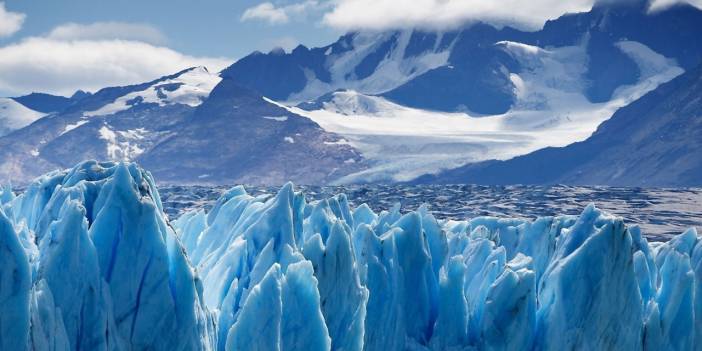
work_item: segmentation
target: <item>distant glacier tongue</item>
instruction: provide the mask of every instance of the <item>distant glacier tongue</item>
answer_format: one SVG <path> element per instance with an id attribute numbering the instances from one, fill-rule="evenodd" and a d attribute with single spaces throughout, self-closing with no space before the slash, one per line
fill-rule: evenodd
<path id="1" fill-rule="evenodd" d="M 665 243 L 649 244 L 638 229 L 590 205 L 578 216 L 543 217 L 533 221 L 487 217 L 461 221 L 436 220 L 424 207 L 402 215 L 398 207 L 376 214 L 365 204 L 351 209 L 344 194 L 310 203 L 288 183 L 273 197 L 249 195 L 242 187 L 234 187 L 223 195 L 210 211 L 190 211 L 171 223 L 164 213 L 152 176 L 134 164 L 97 163 L 89 160 L 69 170 L 50 173 L 40 178 L 17 197 L 7 188 L 0 195 L 0 350 L 516 350 L 690 350 L 702 348 L 702 239 L 693 228 Z"/>

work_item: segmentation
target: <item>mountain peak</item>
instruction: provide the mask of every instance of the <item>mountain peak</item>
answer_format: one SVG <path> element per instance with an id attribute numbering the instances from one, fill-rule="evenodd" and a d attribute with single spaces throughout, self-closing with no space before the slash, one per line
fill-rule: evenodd
<path id="1" fill-rule="evenodd" d="M 83 114 L 90 116 L 113 114 L 129 109 L 134 106 L 144 104 L 155 104 L 162 106 L 176 104 L 188 105 L 192 107 L 199 106 L 221 80 L 217 74 L 211 74 L 204 65 L 185 69 L 181 71 L 144 84 L 126 87 L 104 89 L 96 94 L 105 95 L 102 99 L 98 97 L 90 110 Z"/>
<path id="2" fill-rule="evenodd" d="M 87 92 L 79 89 L 72 95 L 71 95 L 70 99 L 76 101 L 91 95 L 93 95 L 89 92 Z"/>
<path id="3" fill-rule="evenodd" d="M 281 47 L 276 47 L 271 50 L 270 50 L 269 54 L 273 55 L 277 55 L 281 56 L 286 54 L 286 50 Z"/>
<path id="4" fill-rule="evenodd" d="M 183 74 L 190 72 L 197 73 L 209 74 L 210 73 L 206 66 L 202 65 L 198 66 L 191 67 L 181 72 Z"/>

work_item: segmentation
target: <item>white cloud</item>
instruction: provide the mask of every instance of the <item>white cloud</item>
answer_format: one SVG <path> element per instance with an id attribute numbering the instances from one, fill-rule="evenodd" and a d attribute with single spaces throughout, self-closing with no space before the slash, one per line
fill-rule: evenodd
<path id="1" fill-rule="evenodd" d="M 230 64 L 231 60 L 220 58 L 196 57 L 186 55 L 165 47 L 155 46 L 144 42 L 124 40 L 58 40 L 47 37 L 33 37 L 0 48 L 0 91 L 6 94 L 15 95 L 38 91 L 56 94 L 69 95 L 78 89 L 93 91 L 104 87 L 139 83 L 151 80 L 189 67 L 203 65 L 212 71 L 218 71 Z"/>
<path id="2" fill-rule="evenodd" d="M 657 11 L 665 9 L 675 4 L 683 2 L 688 3 L 698 8 L 702 8 L 702 0 L 689 0 L 685 1 L 677 0 L 654 0 L 651 6 L 651 11 Z"/>
<path id="3" fill-rule="evenodd" d="M 22 26 L 26 17 L 25 14 L 7 11 L 6 7 L 4 2 L 0 2 L 0 37 L 7 37 L 12 35 L 21 29 Z"/>
<path id="4" fill-rule="evenodd" d="M 480 20 L 497 24 L 512 23 L 517 23 L 529 28 L 538 28 L 548 19 L 555 18 L 567 12 L 578 12 L 590 10 L 593 0 L 534 0 L 530 1 L 518 0 L 415 0 L 411 2 L 399 0 L 340 0 L 332 11 L 324 15 L 324 23 L 336 28 L 347 29 L 367 29 L 380 30 L 392 28 L 418 27 L 443 29 L 457 26 L 472 20 Z"/>
<path id="5" fill-rule="evenodd" d="M 270 2 L 266 2 L 258 5 L 254 7 L 248 8 L 243 14 L 241 18 L 242 21 L 253 20 L 261 20 L 269 22 L 271 24 L 278 24 L 287 23 L 289 20 L 288 16 L 282 8 L 278 8 Z"/>
<path id="6" fill-rule="evenodd" d="M 157 45 L 166 43 L 166 36 L 157 29 L 152 26 L 145 24 L 118 22 L 97 22 L 90 24 L 67 23 L 54 28 L 46 37 L 57 40 L 103 40 L 118 39 L 139 41 Z"/>
<path id="7" fill-rule="evenodd" d="M 331 1 L 321 2 L 314 0 L 305 0 L 307 1 L 281 6 L 277 6 L 270 2 L 265 2 L 253 7 L 246 9 L 241 17 L 241 21 L 260 20 L 268 23 L 272 25 L 289 23 L 291 19 L 305 19 L 307 15 L 312 12 L 321 11 L 328 8 L 333 5 Z"/>
<path id="8" fill-rule="evenodd" d="M 520 0 L 393 0 L 330 0 L 334 7 L 325 13 L 322 20 L 324 24 L 338 29 L 349 30 L 361 29 L 378 30 L 405 28 L 445 29 L 459 26 L 471 21 L 482 21 L 498 25 L 510 24 L 525 29 L 540 29 L 547 20 L 557 18 L 566 13 L 589 11 L 597 0 L 532 0 L 528 1 Z M 702 0 L 654 0 L 652 7 L 654 9 L 681 2 L 688 2 L 702 9 Z M 625 0 L 598 0 L 602 1 L 627 1 Z"/>
<path id="9" fill-rule="evenodd" d="M 291 52 L 294 48 L 300 45 L 300 41 L 292 36 L 284 36 L 264 41 L 264 45 L 260 48 L 264 51 L 270 49 L 281 48 L 287 52 Z"/>

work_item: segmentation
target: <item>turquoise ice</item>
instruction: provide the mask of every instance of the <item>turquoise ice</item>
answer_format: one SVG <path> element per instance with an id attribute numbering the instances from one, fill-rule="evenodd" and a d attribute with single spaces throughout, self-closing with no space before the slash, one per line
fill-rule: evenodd
<path id="1" fill-rule="evenodd" d="M 175 233 L 163 215 L 159 197 L 149 174 L 134 165 L 85 162 L 68 171 L 50 173 L 36 180 L 20 195 L 4 204 L 4 211 L 12 220 L 16 231 L 14 239 L 7 236 L 13 230 L 4 216 L 0 216 L 0 236 L 10 253 L 2 253 L 2 261 L 11 260 L 13 264 L 3 264 L 0 294 L 14 290 L 12 306 L 2 307 L 2 318 L 16 312 L 15 323 L 1 323 L 0 340 L 3 350 L 10 349 L 54 350 L 212 350 L 216 331 L 212 315 L 202 301 L 202 287 L 183 250 Z M 29 236 L 22 253 L 16 249 L 23 236 Z M 15 274 L 15 284 L 9 284 L 9 274 Z M 8 349 L 3 345 L 16 345 Z M 16 309 L 22 309 L 22 317 Z"/>
<path id="2" fill-rule="evenodd" d="M 311 203 L 289 183 L 272 196 L 251 196 L 240 186 L 225 192 L 212 209 L 187 213 L 175 220 L 164 215 L 156 186 L 150 174 L 134 164 L 85 162 L 69 170 L 46 174 L 17 195 L 5 188 L 0 196 L 0 350 L 517 350 L 610 349 L 633 350 L 702 350 L 702 239 L 693 228 L 666 243 L 648 243 L 639 229 L 590 205 L 578 216 L 545 217 L 532 220 L 484 217 L 457 221 L 437 220 L 425 207 L 404 213 L 399 206 L 377 214 L 364 204 L 353 208 L 343 194 Z"/>

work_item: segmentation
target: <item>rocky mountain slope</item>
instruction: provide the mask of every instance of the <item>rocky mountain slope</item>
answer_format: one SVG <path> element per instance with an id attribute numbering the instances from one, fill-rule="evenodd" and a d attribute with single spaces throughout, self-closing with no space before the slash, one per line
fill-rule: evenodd
<path id="1" fill-rule="evenodd" d="M 331 179 L 362 168 L 362 158 L 353 148 L 338 142 L 340 138 L 323 130 L 308 119 L 292 114 L 228 79 L 223 80 L 215 73 L 210 73 L 203 66 L 145 83 L 132 86 L 105 88 L 68 106 L 61 112 L 52 114 L 0 139 L 0 177 L 15 182 L 24 182 L 44 172 L 57 168 L 64 168 L 86 159 L 122 161 L 134 160 L 149 166 L 160 181 L 207 183 L 211 181 L 277 184 L 291 179 L 301 183 L 323 183 Z"/>

